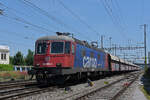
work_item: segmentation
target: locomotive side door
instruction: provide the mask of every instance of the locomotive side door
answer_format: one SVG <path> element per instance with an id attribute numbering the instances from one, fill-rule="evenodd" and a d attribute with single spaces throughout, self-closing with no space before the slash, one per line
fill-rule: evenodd
<path id="1" fill-rule="evenodd" d="M 75 44 L 73 42 L 67 41 L 65 43 L 65 60 L 64 61 L 66 66 L 69 67 L 73 67 L 74 63 L 75 47 Z"/>
<path id="2" fill-rule="evenodd" d="M 75 52 L 75 43 L 72 42 L 71 45 L 71 52 L 70 56 L 71 54 L 70 58 L 71 62 L 70 60 L 71 66 L 72 68 L 74 65 Z"/>

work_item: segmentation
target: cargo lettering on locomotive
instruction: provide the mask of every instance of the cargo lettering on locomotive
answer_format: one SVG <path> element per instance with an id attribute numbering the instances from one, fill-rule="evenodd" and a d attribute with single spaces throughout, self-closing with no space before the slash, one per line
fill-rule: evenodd
<path id="1" fill-rule="evenodd" d="M 95 58 L 93 58 L 85 56 L 83 58 L 83 67 L 86 68 L 96 68 L 97 66 L 97 59 Z"/>

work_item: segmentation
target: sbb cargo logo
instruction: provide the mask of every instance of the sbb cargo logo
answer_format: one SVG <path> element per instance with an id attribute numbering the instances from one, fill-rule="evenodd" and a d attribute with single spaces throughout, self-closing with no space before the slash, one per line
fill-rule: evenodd
<path id="1" fill-rule="evenodd" d="M 83 67 L 86 68 L 96 68 L 97 66 L 97 59 L 95 58 L 93 58 L 85 56 L 83 58 Z"/>

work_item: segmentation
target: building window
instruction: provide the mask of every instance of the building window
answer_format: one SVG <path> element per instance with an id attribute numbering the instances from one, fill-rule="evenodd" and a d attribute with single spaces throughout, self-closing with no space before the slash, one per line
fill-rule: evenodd
<path id="1" fill-rule="evenodd" d="M 4 60 L 6 60 L 6 52 L 4 55 Z"/>
<path id="2" fill-rule="evenodd" d="M 2 53 L 1 56 L 1 60 L 6 60 L 6 53 Z"/>
<path id="3" fill-rule="evenodd" d="M 3 54 L 1 54 L 1 60 L 3 60 Z"/>

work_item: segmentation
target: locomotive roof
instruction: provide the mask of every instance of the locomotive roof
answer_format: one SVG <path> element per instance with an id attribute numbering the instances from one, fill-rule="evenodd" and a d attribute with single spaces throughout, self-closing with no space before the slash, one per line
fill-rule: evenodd
<path id="1" fill-rule="evenodd" d="M 37 40 L 37 41 L 44 40 L 63 40 L 70 41 L 74 42 L 75 40 L 73 38 L 66 36 L 63 35 L 59 36 L 45 36 L 38 39 Z"/>
<path id="2" fill-rule="evenodd" d="M 63 35 L 58 35 L 60 36 L 45 36 L 38 39 L 37 40 L 37 41 L 50 40 L 63 40 L 75 42 L 82 45 L 86 46 L 86 47 L 94 49 L 98 51 L 104 52 L 105 51 L 99 48 L 94 47 L 89 44 L 85 41 L 82 41 L 78 39 L 67 36 Z"/>
<path id="3" fill-rule="evenodd" d="M 111 54 L 109 54 L 112 60 L 119 61 L 120 58 Z"/>

